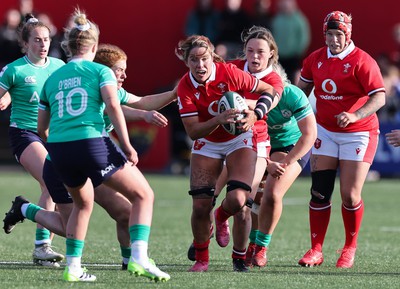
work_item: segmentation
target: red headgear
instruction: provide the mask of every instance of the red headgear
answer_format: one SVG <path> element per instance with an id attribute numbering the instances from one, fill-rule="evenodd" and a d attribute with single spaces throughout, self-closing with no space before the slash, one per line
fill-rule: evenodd
<path id="1" fill-rule="evenodd" d="M 352 28 L 351 20 L 352 20 L 351 16 L 348 15 L 340 11 L 333 11 L 326 16 L 324 20 L 323 29 L 324 37 L 326 37 L 326 34 L 327 30 L 332 29 L 336 29 L 340 30 L 345 33 L 346 39 L 346 43 L 347 45 L 350 41 Z"/>

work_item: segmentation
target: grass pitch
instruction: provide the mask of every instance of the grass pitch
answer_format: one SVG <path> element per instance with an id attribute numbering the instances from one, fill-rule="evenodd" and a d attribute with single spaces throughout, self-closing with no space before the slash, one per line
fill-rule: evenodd
<path id="1" fill-rule="evenodd" d="M 365 214 L 360 234 L 355 266 L 351 269 L 338 269 L 334 267 L 339 256 L 335 251 L 343 246 L 344 234 L 340 210 L 339 184 L 335 188 L 331 220 L 324 247 L 325 261 L 322 266 L 314 268 L 305 268 L 298 266 L 297 262 L 309 248 L 308 209 L 310 179 L 306 177 L 297 180 L 285 197 L 283 215 L 274 234 L 268 253 L 269 261 L 267 267 L 260 269 L 252 269 L 248 274 L 232 272 L 231 256 L 232 242 L 225 248 L 219 248 L 213 238 L 210 248 L 210 262 L 209 271 L 204 273 L 188 273 L 187 270 L 193 263 L 186 258 L 187 249 L 192 240 L 190 225 L 191 199 L 187 193 L 189 184 L 188 178 L 183 176 L 170 176 L 146 175 L 156 194 L 152 231 L 150 238 L 149 253 L 161 269 L 171 274 L 171 280 L 166 283 L 153 283 L 144 278 L 137 278 L 120 270 L 121 257 L 115 231 L 115 224 L 101 208 L 96 206 L 93 213 L 85 245 L 83 260 L 90 273 L 97 275 L 96 283 L 66 283 L 62 279 L 63 262 L 60 269 L 50 269 L 32 265 L 31 257 L 36 225 L 28 220 L 18 225 L 9 236 L 0 231 L 0 289 L 17 288 L 25 289 L 34 288 L 163 288 L 286 288 L 400 288 L 400 212 L 398 208 L 400 201 L 399 180 L 384 180 L 366 183 L 363 194 L 365 205 Z M 14 172 L 3 170 L 0 176 L 0 214 L 5 213 L 16 195 L 22 194 L 33 202 L 37 202 L 39 195 L 39 187 L 32 177 L 21 171 Z M 65 239 L 56 236 L 52 242 L 59 252 L 65 252 Z"/>

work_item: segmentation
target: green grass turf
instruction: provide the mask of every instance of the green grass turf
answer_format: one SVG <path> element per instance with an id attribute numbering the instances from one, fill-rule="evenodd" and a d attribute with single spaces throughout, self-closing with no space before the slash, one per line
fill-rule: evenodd
<path id="1" fill-rule="evenodd" d="M 364 188 L 365 214 L 360 234 L 355 266 L 351 269 L 339 270 L 335 266 L 338 255 L 335 251 L 343 246 L 344 236 L 340 210 L 339 186 L 336 184 L 333 201 L 332 216 L 324 247 L 325 261 L 322 266 L 314 268 L 305 268 L 298 266 L 297 262 L 309 248 L 308 209 L 310 178 L 301 178 L 297 180 L 285 197 L 283 215 L 274 234 L 268 253 L 269 260 L 268 267 L 261 269 L 253 269 L 247 274 L 232 272 L 231 257 L 232 242 L 225 248 L 219 248 L 213 238 L 210 248 L 210 262 L 209 271 L 205 273 L 188 273 L 187 270 L 193 263 L 186 258 L 187 249 L 192 240 L 190 225 L 191 199 L 187 194 L 189 182 L 188 177 L 146 175 L 156 194 L 153 224 L 150 239 L 149 252 L 160 268 L 171 274 L 171 280 L 166 283 L 155 283 L 143 278 L 137 278 L 119 270 L 121 261 L 114 223 L 102 209 L 96 206 L 92 216 L 85 246 L 83 260 L 90 272 L 96 275 L 98 279 L 94 284 L 72 284 L 61 281 L 62 269 L 50 269 L 33 266 L 31 262 L 35 228 L 35 224 L 27 220 L 23 224 L 19 224 L 10 235 L 0 232 L 0 289 L 17 288 L 25 289 L 33 288 L 186 288 L 361 288 L 400 288 L 400 212 L 398 208 L 400 201 L 399 180 L 384 180 L 366 183 Z M 25 173 L 20 171 L 14 172 L 2 170 L 0 174 L 0 215 L 4 214 L 9 208 L 12 200 L 18 194 L 22 194 L 35 203 L 40 196 L 37 183 Z M 60 237 L 54 237 L 53 244 L 59 252 L 65 252 L 65 240 Z"/>

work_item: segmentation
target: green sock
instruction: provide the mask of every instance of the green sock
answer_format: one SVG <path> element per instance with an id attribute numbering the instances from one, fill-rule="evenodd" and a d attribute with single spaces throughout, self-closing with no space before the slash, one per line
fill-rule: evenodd
<path id="1" fill-rule="evenodd" d="M 268 246 L 271 240 L 272 236 L 273 235 L 265 234 L 259 231 L 256 238 L 256 244 L 260 246 L 268 247 Z"/>
<path id="2" fill-rule="evenodd" d="M 81 257 L 82 255 L 84 244 L 84 240 L 71 239 L 67 238 L 66 241 L 66 254 L 67 256 L 76 257 Z"/>
<path id="3" fill-rule="evenodd" d="M 150 226 L 137 224 L 136 225 L 130 226 L 129 230 L 130 234 L 130 239 L 133 244 L 134 241 L 141 240 L 148 242 L 150 234 Z"/>
<path id="4" fill-rule="evenodd" d="M 257 234 L 259 231 L 260 230 L 256 230 L 252 229 L 250 233 L 249 239 L 250 241 L 250 243 L 255 243 Z"/>
<path id="5" fill-rule="evenodd" d="M 36 234 L 35 247 L 37 247 L 41 246 L 45 243 L 49 244 L 51 243 L 50 236 L 50 231 L 46 229 L 41 229 L 37 228 L 36 230 Z"/>
<path id="6" fill-rule="evenodd" d="M 42 208 L 34 204 L 30 203 L 27 208 L 26 211 L 26 218 L 27 218 L 32 221 L 35 222 L 35 217 L 38 211 L 41 210 L 42 210 Z"/>
<path id="7" fill-rule="evenodd" d="M 120 246 L 121 251 L 121 255 L 123 258 L 127 258 L 129 259 L 131 255 L 131 248 L 129 247 L 124 247 Z"/>

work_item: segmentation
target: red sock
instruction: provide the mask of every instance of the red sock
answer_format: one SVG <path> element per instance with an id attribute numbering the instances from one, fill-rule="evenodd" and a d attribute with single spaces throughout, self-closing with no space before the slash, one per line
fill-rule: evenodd
<path id="1" fill-rule="evenodd" d="M 364 205 L 362 199 L 356 206 L 352 207 L 345 207 L 342 203 L 342 214 L 345 230 L 345 234 L 346 238 L 345 242 L 345 246 L 356 248 L 357 246 L 357 239 L 362 220 L 364 211 Z"/>
<path id="2" fill-rule="evenodd" d="M 209 261 L 209 252 L 208 248 L 209 246 L 210 240 L 205 241 L 207 242 L 202 243 L 198 243 L 194 240 L 193 242 L 195 250 L 195 257 L 196 261 L 200 261 L 207 262 Z"/>
<path id="3" fill-rule="evenodd" d="M 217 217 L 220 222 L 225 222 L 231 215 L 223 209 L 222 204 L 221 206 L 217 208 L 216 213 L 216 219 Z"/>
<path id="4" fill-rule="evenodd" d="M 232 254 L 232 259 L 241 259 L 245 260 L 246 258 L 246 249 L 242 250 L 237 250 L 237 249 L 233 247 Z"/>
<path id="5" fill-rule="evenodd" d="M 310 201 L 309 214 L 310 227 L 311 241 L 311 245 L 312 249 L 322 252 L 322 248 L 329 222 L 331 213 L 331 204 L 317 204 Z"/>

